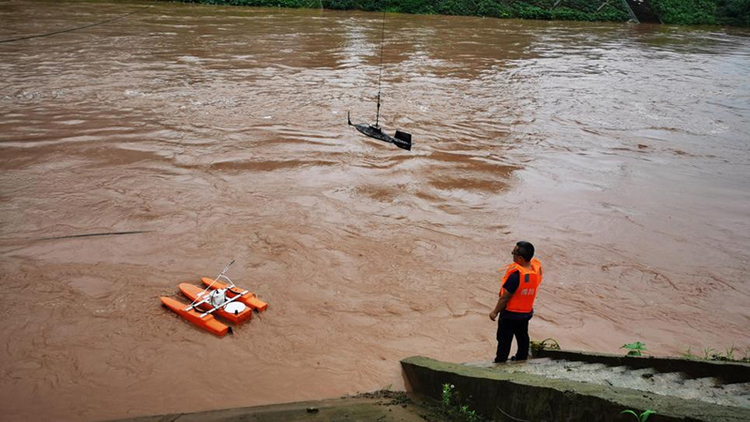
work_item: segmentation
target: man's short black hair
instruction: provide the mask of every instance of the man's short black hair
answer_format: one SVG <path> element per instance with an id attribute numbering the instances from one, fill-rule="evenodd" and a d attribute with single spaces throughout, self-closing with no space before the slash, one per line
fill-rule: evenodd
<path id="1" fill-rule="evenodd" d="M 531 243 L 524 241 L 520 241 L 516 243 L 517 248 L 517 254 L 522 257 L 527 261 L 529 261 L 533 258 L 535 250 L 533 245 Z"/>

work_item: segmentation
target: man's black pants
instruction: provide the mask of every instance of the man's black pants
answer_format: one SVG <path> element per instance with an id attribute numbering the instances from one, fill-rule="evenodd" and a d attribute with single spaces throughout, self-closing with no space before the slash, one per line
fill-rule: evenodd
<path id="1" fill-rule="evenodd" d="M 529 346 L 528 323 L 529 319 L 518 320 L 500 319 L 498 324 L 497 337 L 498 343 L 495 362 L 503 362 L 507 361 L 510 351 L 513 337 L 515 336 L 518 345 L 518 349 L 514 360 L 526 360 L 528 356 Z"/>

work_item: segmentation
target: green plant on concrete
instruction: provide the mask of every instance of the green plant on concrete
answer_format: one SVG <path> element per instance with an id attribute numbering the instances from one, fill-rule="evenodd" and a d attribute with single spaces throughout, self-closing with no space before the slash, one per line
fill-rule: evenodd
<path id="1" fill-rule="evenodd" d="M 707 347 L 703 349 L 703 356 L 698 356 L 691 353 L 691 348 L 687 347 L 685 352 L 681 353 L 683 357 L 693 359 L 700 359 L 716 361 L 743 362 L 750 363 L 750 355 L 749 357 L 750 347 L 745 348 L 743 357 L 737 356 L 740 349 L 733 345 L 725 350 L 723 353 L 713 348 Z"/>
<path id="2" fill-rule="evenodd" d="M 689 359 L 697 359 L 700 358 L 696 355 L 692 354 L 692 350 L 691 347 L 688 346 L 684 352 L 682 353 L 682 357 Z"/>
<path id="3" fill-rule="evenodd" d="M 639 341 L 632 343 L 628 343 L 620 347 L 628 350 L 627 356 L 642 356 L 646 351 L 646 344 Z"/>
<path id="4" fill-rule="evenodd" d="M 461 400 L 457 391 L 455 391 L 455 386 L 451 384 L 443 384 L 442 388 L 441 403 L 444 411 L 450 418 L 461 421 L 468 422 L 481 422 L 485 420 L 481 415 L 477 414 L 475 410 L 471 410 L 467 404 L 462 405 L 460 404 Z"/>
<path id="5" fill-rule="evenodd" d="M 633 415 L 636 419 L 637 422 L 646 422 L 651 414 L 657 413 L 655 411 L 651 410 L 646 410 L 639 415 L 635 411 L 631 410 L 625 410 L 620 413 L 623 414 L 629 414 Z"/>
<path id="6" fill-rule="evenodd" d="M 481 418 L 474 410 L 470 410 L 467 405 L 460 406 L 459 414 L 462 419 L 467 422 L 480 422 Z"/>
<path id="7" fill-rule="evenodd" d="M 724 357 L 728 360 L 735 360 L 734 355 L 734 351 L 737 350 L 733 344 L 730 348 L 726 349 L 726 353 Z"/>
<path id="8" fill-rule="evenodd" d="M 706 359 L 718 361 L 740 361 L 747 362 L 747 351 L 744 358 L 736 358 L 735 353 L 738 349 L 733 345 L 725 350 L 724 354 L 713 349 L 707 348 L 705 354 L 706 352 Z"/>
<path id="9" fill-rule="evenodd" d="M 454 385 L 450 384 L 443 384 L 442 389 L 442 403 L 443 407 L 447 409 L 452 407 L 453 391 Z"/>
<path id="10" fill-rule="evenodd" d="M 705 348 L 704 349 L 704 359 L 709 360 L 711 360 L 715 358 L 717 352 L 716 350 L 712 348 L 707 347 Z"/>

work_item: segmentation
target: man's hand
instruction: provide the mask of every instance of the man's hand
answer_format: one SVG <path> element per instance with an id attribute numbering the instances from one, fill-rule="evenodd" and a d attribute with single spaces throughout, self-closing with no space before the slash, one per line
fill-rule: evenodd
<path id="1" fill-rule="evenodd" d="M 499 313 L 505 309 L 506 305 L 512 295 L 506 291 L 503 291 L 501 296 L 499 297 L 496 305 L 493 310 L 490 312 L 489 316 L 492 321 L 495 321 Z"/>
<path id="2" fill-rule="evenodd" d="M 502 291 L 502 295 L 498 298 L 498 302 L 492 312 L 490 312 L 489 316 L 492 321 L 495 321 L 499 313 L 503 311 L 506 307 L 507 303 L 511 298 L 511 294 L 506 291 Z"/>

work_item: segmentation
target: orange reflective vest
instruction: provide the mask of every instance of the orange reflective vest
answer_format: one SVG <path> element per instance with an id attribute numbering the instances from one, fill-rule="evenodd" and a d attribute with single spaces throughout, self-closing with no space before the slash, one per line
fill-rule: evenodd
<path id="1" fill-rule="evenodd" d="M 520 313 L 527 313 L 532 312 L 535 298 L 537 294 L 539 285 L 542 283 L 542 266 L 539 260 L 532 258 L 530 268 L 525 268 L 515 263 L 508 265 L 501 284 L 503 287 L 512 273 L 518 271 L 520 279 L 518 288 L 512 295 L 506 306 L 505 310 Z M 501 286 L 500 295 L 506 290 Z"/>

